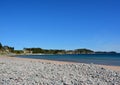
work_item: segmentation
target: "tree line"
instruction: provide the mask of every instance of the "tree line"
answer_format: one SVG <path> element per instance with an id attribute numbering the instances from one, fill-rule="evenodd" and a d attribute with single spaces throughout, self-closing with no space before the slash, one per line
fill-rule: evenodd
<path id="1" fill-rule="evenodd" d="M 34 53 L 32 54 L 36 53 L 47 54 L 91 54 L 95 52 L 89 49 L 81 49 L 69 50 L 65 50 L 53 49 L 49 49 L 35 48 L 24 48 L 24 53 Z"/>
<path id="2" fill-rule="evenodd" d="M 71 50 L 57 49 L 49 49 L 35 48 L 25 48 L 22 50 L 14 50 L 14 47 L 7 46 L 3 46 L 0 42 L 0 53 L 8 53 L 23 54 L 113 54 L 117 52 L 113 51 L 109 52 L 102 51 L 98 51 L 96 52 L 92 50 L 84 48 L 85 49 L 79 49 Z"/>
<path id="3" fill-rule="evenodd" d="M 5 45 L 4 47 L 0 42 L 0 53 L 11 53 L 9 52 L 13 53 L 14 51 L 14 47 L 12 47 Z"/>

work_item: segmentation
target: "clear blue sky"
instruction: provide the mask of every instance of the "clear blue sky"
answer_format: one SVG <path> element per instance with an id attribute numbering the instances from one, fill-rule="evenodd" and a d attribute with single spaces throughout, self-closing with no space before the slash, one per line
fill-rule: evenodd
<path id="1" fill-rule="evenodd" d="M 17 49 L 21 49 L 25 47 L 39 47 L 47 49 L 70 49 L 83 48 L 87 48 L 98 51 L 98 50 L 105 51 L 111 51 L 111 50 L 115 51 L 120 52 L 120 0 L 0 0 L 0 42 L 4 45 L 14 46 L 16 50 Z"/>

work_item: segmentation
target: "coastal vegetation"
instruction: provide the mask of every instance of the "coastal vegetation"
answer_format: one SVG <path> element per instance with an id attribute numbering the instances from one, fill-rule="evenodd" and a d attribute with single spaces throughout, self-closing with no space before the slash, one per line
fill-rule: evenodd
<path id="1" fill-rule="evenodd" d="M 2 48 L 2 44 L 0 42 L 0 51 Z"/>
<path id="2" fill-rule="evenodd" d="M 109 52 L 104 52 L 100 51 L 96 52 L 92 50 L 84 48 L 82 49 L 69 50 L 59 49 L 49 49 L 35 48 L 25 48 L 22 50 L 14 50 L 14 47 L 7 46 L 3 46 L 0 42 L 0 54 L 7 54 L 11 53 L 16 54 L 106 54 L 110 53 L 113 54 L 117 52 L 113 51 Z"/>
<path id="3" fill-rule="evenodd" d="M 14 47 L 6 46 L 7 45 L 3 46 L 0 42 L 0 54 L 3 54 L 14 53 Z"/>
<path id="4" fill-rule="evenodd" d="M 94 53 L 94 51 L 87 49 L 82 49 L 68 50 L 61 50 L 55 49 L 51 49 L 47 50 L 49 49 L 36 48 L 24 48 L 24 53 L 34 53 L 32 54 L 36 53 L 49 54 L 90 54 Z"/>

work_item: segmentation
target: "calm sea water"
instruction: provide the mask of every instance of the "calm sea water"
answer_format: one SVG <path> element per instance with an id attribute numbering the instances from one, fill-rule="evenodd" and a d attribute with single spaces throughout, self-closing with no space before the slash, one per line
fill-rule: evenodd
<path id="1" fill-rule="evenodd" d="M 120 54 L 75 54 L 73 55 L 27 55 L 17 56 L 15 57 L 27 58 L 42 59 L 50 60 L 65 61 L 75 62 L 86 63 L 92 63 L 96 64 L 111 65 L 120 66 Z"/>

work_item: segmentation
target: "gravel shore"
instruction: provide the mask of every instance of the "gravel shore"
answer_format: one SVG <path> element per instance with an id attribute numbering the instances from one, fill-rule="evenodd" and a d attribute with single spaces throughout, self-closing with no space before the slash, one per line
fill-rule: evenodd
<path id="1" fill-rule="evenodd" d="M 97 65 L 91 64 L 75 63 L 71 63 L 57 64 L 49 62 L 38 61 L 23 59 L 12 58 L 6 57 L 0 57 L 0 85 L 120 85 L 120 71 L 115 71 L 107 69 Z"/>

